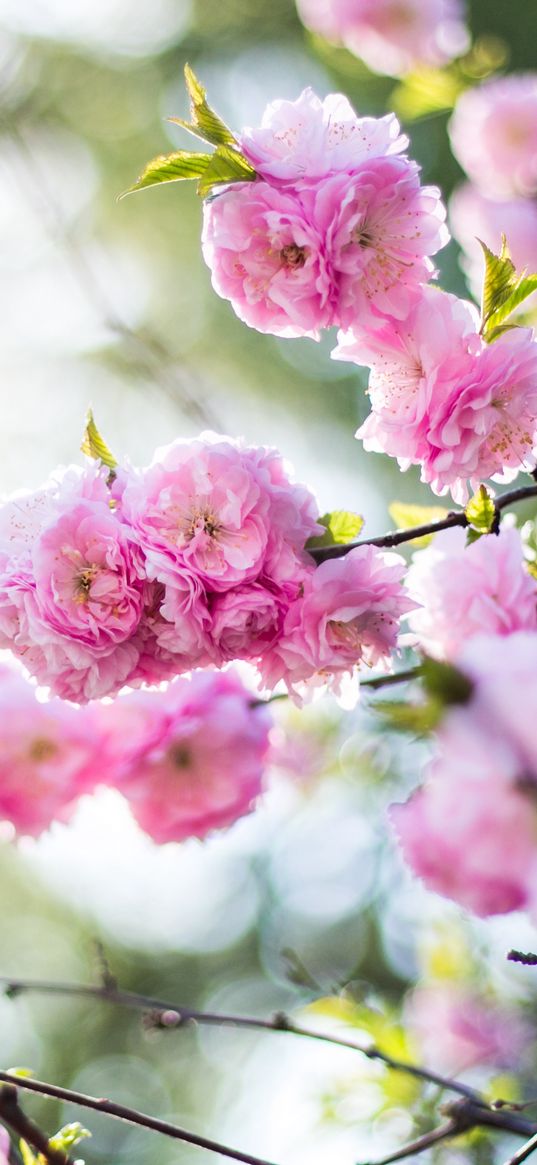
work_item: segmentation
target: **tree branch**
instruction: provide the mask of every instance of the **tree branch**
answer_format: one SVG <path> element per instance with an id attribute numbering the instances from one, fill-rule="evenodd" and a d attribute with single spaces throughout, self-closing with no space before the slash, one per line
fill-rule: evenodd
<path id="1" fill-rule="evenodd" d="M 535 1134 L 519 1152 L 522 1156 L 517 1155 L 505 1165 L 517 1165 L 537 1147 L 537 1125 L 513 1114 L 494 1112 L 485 1102 L 481 1103 L 465 1098 L 443 1105 L 440 1110 L 448 1119 L 447 1123 L 436 1128 L 372 1164 L 375 1165 L 387 1165 L 425 1151 L 441 1140 L 460 1135 L 478 1127 L 485 1127 L 526 1136 L 530 1133 Z"/>
<path id="2" fill-rule="evenodd" d="M 402 530 L 394 531 L 378 537 L 366 539 L 351 543 L 329 547 L 312 548 L 309 552 L 317 563 L 345 555 L 358 546 L 371 545 L 389 549 L 421 537 L 433 534 L 448 528 L 459 527 L 465 528 L 470 525 L 464 510 L 450 512 L 445 518 L 435 522 Z M 530 485 L 506 492 L 495 499 L 495 509 L 498 514 L 509 506 L 531 498 L 537 497 L 537 485 Z"/>
<path id="3" fill-rule="evenodd" d="M 116 1103 L 106 1098 L 97 1098 L 32 1078 L 20 1077 L 17 1081 L 17 1087 L 32 1092 L 81 1107 L 99 1112 L 126 1123 L 139 1126 L 177 1140 L 191 1144 L 225 1156 L 248 1165 L 273 1165 L 263 1159 L 234 1149 L 215 1141 L 193 1133 L 171 1123 Z M 52 1151 L 48 1150 L 48 1159 L 52 1165 L 73 1165 L 63 1154 L 52 1156 Z M 5 1071 L 0 1071 L 0 1080 L 13 1088 L 13 1076 Z"/>
<path id="4" fill-rule="evenodd" d="M 392 686 L 419 678 L 422 673 L 420 665 L 391 674 L 382 675 L 371 679 L 360 680 L 360 687 L 369 687 L 372 689 L 378 689 L 388 686 Z"/>
<path id="5" fill-rule="evenodd" d="M 229 1027 L 270 1032 L 286 1032 L 295 1036 L 327 1043 L 356 1051 L 373 1061 L 384 1063 L 389 1069 L 402 1072 L 479 1103 L 484 1103 L 479 1093 L 469 1086 L 420 1066 L 395 1059 L 374 1046 L 365 1047 L 355 1041 L 339 1036 L 312 1030 L 296 1024 L 284 1013 L 276 1013 L 270 1020 L 248 1016 L 200 1011 L 140 994 L 102 986 L 82 985 L 70 983 L 4 978 L 0 977 L 0 985 L 4 985 L 5 994 L 12 998 L 19 994 L 33 992 L 98 999 L 114 1005 L 142 1011 L 152 1015 L 156 1026 L 166 1030 L 182 1028 L 189 1024 Z"/>
<path id="6" fill-rule="evenodd" d="M 526 953 L 513 949 L 507 955 L 507 960 L 528 966 L 537 966 L 537 954 L 531 953 L 533 952 Z"/>
<path id="7" fill-rule="evenodd" d="M 507 1165 L 519 1165 L 529 1157 L 537 1148 L 537 1132 L 504 1164 Z"/>
<path id="8" fill-rule="evenodd" d="M 0 1118 L 3 1123 L 9 1126 L 11 1130 L 45 1158 L 49 1165 L 74 1165 L 73 1160 L 64 1152 L 51 1146 L 48 1137 L 35 1123 L 28 1118 L 19 1105 L 17 1088 L 19 1081 L 17 1077 L 17 1084 L 13 1083 L 13 1076 L 7 1075 L 7 1079 L 11 1081 L 0 1088 Z"/>

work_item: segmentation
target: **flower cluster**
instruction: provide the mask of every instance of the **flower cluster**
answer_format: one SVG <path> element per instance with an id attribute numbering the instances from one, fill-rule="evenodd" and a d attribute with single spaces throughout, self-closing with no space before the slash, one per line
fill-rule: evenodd
<path id="1" fill-rule="evenodd" d="M 38 700 L 35 687 L 5 665 L 0 672 L 0 821 L 8 821 L 19 834 L 38 835 L 54 821 L 69 821 L 81 795 L 102 785 L 117 788 L 129 803 L 139 825 L 158 843 L 204 837 L 213 830 L 226 827 L 251 810 L 262 790 L 271 719 L 267 707 L 254 699 L 233 671 L 194 674 L 191 679 L 178 679 L 165 691 L 134 691 L 111 702 L 77 708 L 56 698 L 46 701 Z"/>
<path id="2" fill-rule="evenodd" d="M 396 456 L 402 470 L 413 464 L 421 466 L 421 476 L 439 495 L 450 491 L 456 501 L 465 502 L 468 497 L 468 482 L 474 491 L 486 477 L 508 482 L 522 469 L 535 467 L 534 447 L 537 442 L 537 345 L 529 328 L 507 331 L 491 345 L 480 336 L 477 310 L 469 303 L 432 287 L 423 287 L 409 296 L 408 309 L 402 319 L 376 317 L 365 326 L 356 324 L 340 334 L 334 358 L 364 364 L 372 369 L 369 384 L 372 412 L 357 433 L 367 449 Z"/>
<path id="3" fill-rule="evenodd" d="M 452 899 L 481 917 L 528 907 L 535 917 L 537 904 L 537 752 L 534 723 L 537 700 L 537 632 L 519 630 L 508 636 L 474 636 L 455 661 L 474 685 L 470 702 L 449 712 L 438 733 L 437 754 L 429 767 L 426 784 L 404 805 L 391 806 L 391 818 L 407 861 L 429 888 Z"/>
<path id="4" fill-rule="evenodd" d="M 117 470 L 111 482 L 106 470 L 91 464 L 82 470 L 67 470 L 39 491 L 9 499 L 0 510 L 0 646 L 11 649 L 36 679 L 59 696 L 80 703 L 115 693 L 125 685 L 154 684 L 200 667 L 221 666 L 232 659 L 263 661 L 268 683 L 281 678 L 308 679 L 321 671 L 325 682 L 360 663 L 387 660 L 396 643 L 398 618 L 412 606 L 400 585 L 404 562 L 396 569 L 382 553 L 363 546 L 347 558 L 317 568 L 305 548 L 309 538 L 320 531 L 314 498 L 305 487 L 292 483 L 279 453 L 271 449 L 245 446 L 209 433 L 196 440 L 179 441 L 157 452 L 152 464 L 143 470 Z M 294 656 L 302 654 L 302 664 L 268 663 L 292 641 Z M 322 609 L 330 623 L 321 625 Z M 334 628 L 346 625 L 345 636 Z"/>
<path id="5" fill-rule="evenodd" d="M 244 130 L 238 138 L 241 150 L 258 174 L 254 182 L 234 183 L 204 205 L 203 251 L 217 293 L 230 301 L 238 317 L 257 330 L 287 337 L 310 336 L 318 339 L 320 330 L 336 324 L 345 327 L 376 310 L 403 315 L 409 289 L 429 280 L 435 271 L 430 259 L 448 240 L 438 188 L 420 186 L 418 165 L 405 156 L 406 141 L 393 114 L 379 119 L 357 116 L 343 95 L 331 95 L 321 102 L 309 88 L 295 102 L 277 101 L 267 107 L 260 127 Z"/>
<path id="6" fill-rule="evenodd" d="M 305 25 L 330 40 L 344 45 L 347 49 L 366 63 L 373 72 L 401 76 L 421 64 L 440 66 L 466 50 L 470 39 L 463 20 L 464 14 L 462 0 L 297 0 L 298 12 Z"/>

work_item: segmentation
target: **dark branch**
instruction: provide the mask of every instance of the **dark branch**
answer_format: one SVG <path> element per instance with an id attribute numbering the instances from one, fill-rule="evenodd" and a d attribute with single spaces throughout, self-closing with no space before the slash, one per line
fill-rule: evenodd
<path id="1" fill-rule="evenodd" d="M 193 1133 L 167 1121 L 161 1120 L 114 1102 L 106 1098 L 97 1098 L 31 1078 L 21 1077 L 17 1079 L 17 1087 L 44 1096 L 96 1111 L 126 1123 L 139 1126 L 179 1141 L 185 1142 L 249 1165 L 271 1165 L 271 1163 L 257 1157 L 236 1150 L 215 1141 Z M 63 1155 L 53 1157 L 49 1151 L 48 1159 L 52 1165 L 67 1165 L 68 1159 Z M 13 1088 L 13 1076 L 5 1071 L 0 1071 L 0 1080 Z"/>
<path id="2" fill-rule="evenodd" d="M 370 1059 L 384 1063 L 389 1069 L 402 1072 L 480 1103 L 482 1098 L 475 1089 L 425 1068 L 395 1059 L 374 1046 L 365 1047 L 355 1041 L 339 1036 L 308 1029 L 296 1024 L 286 1014 L 278 1013 L 270 1019 L 261 1019 L 249 1016 L 219 1013 L 203 1012 L 144 995 L 101 987 L 68 983 L 0 978 L 0 984 L 4 984 L 5 993 L 10 997 L 26 992 L 36 992 L 98 999 L 108 1003 L 148 1013 L 155 1025 L 164 1029 L 178 1029 L 190 1024 L 200 1024 L 208 1026 L 222 1026 L 271 1032 L 286 1032 L 302 1038 L 315 1040 L 346 1048 L 360 1053 Z"/>
<path id="3" fill-rule="evenodd" d="M 392 686 L 419 678 L 422 673 L 420 667 L 418 666 L 392 674 L 383 675 L 370 679 L 360 680 L 360 687 L 368 687 L 375 689 Z"/>
<path id="4" fill-rule="evenodd" d="M 17 1087 L 20 1078 L 17 1078 L 17 1086 L 14 1082 L 4 1084 L 0 1089 L 0 1120 L 12 1130 L 18 1137 L 22 1139 L 45 1158 L 49 1165 L 74 1165 L 72 1159 L 64 1152 L 51 1146 L 48 1137 L 35 1123 L 28 1118 L 19 1105 Z M 13 1081 L 13 1076 L 6 1078 Z"/>
<path id="5" fill-rule="evenodd" d="M 504 1164 L 507 1165 L 519 1165 L 529 1157 L 537 1148 L 537 1132 Z"/>
<path id="6" fill-rule="evenodd" d="M 316 548 L 308 551 L 317 563 L 330 559 L 343 556 L 356 547 L 367 545 L 372 545 L 389 549 L 421 537 L 427 536 L 449 528 L 458 527 L 467 528 L 469 523 L 464 510 L 450 512 L 444 519 L 424 525 L 418 526 L 403 530 L 393 531 L 381 536 L 342 545 Z M 506 492 L 495 499 L 495 509 L 498 514 L 509 506 L 537 496 L 537 485 L 531 485 Z"/>
<path id="7" fill-rule="evenodd" d="M 507 960 L 528 966 L 537 966 L 537 954 L 531 953 L 532 952 L 526 953 L 516 950 L 510 950 L 507 956 Z"/>
<path id="8" fill-rule="evenodd" d="M 500 1131 L 506 1131 L 525 1136 L 531 1133 L 535 1134 L 519 1152 L 524 1156 L 516 1156 L 505 1165 L 517 1165 L 537 1147 L 537 1125 L 513 1114 L 495 1112 L 486 1104 L 467 1099 L 461 1099 L 442 1106 L 441 1111 L 448 1119 L 447 1123 L 427 1133 L 374 1163 L 374 1165 L 390 1165 L 394 1162 L 413 1156 L 425 1151 L 438 1142 L 448 1138 L 458 1136 L 478 1127 L 485 1127 Z"/>

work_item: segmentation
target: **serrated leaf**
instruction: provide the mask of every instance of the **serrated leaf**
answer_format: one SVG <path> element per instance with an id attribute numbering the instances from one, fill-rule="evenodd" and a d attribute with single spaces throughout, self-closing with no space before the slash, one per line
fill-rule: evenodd
<path id="1" fill-rule="evenodd" d="M 146 166 L 136 182 L 119 196 L 120 200 L 128 195 L 149 187 L 165 183 L 197 179 L 202 175 L 212 161 L 212 154 L 180 150 L 166 155 L 160 155 L 152 159 Z"/>
<path id="2" fill-rule="evenodd" d="M 521 303 L 537 290 L 537 274 L 522 275 L 518 280 L 507 298 L 502 302 L 501 306 L 492 313 L 488 319 L 485 338 L 490 342 L 507 329 L 499 327 Z M 507 325 L 507 327 L 514 327 L 517 325 Z"/>
<path id="3" fill-rule="evenodd" d="M 208 104 L 206 98 L 206 91 L 197 78 L 190 66 L 186 64 L 184 70 L 185 81 L 190 101 L 190 123 L 178 118 L 169 118 L 168 120 L 181 126 L 196 136 L 213 145 L 232 145 L 236 144 L 233 133 L 222 120 Z"/>
<path id="4" fill-rule="evenodd" d="M 442 708 L 449 705 L 466 704 L 473 693 L 473 684 L 467 676 L 452 664 L 429 657 L 425 657 L 422 666 L 422 674 L 424 687 L 429 696 Z"/>
<path id="5" fill-rule="evenodd" d="M 87 414 L 86 425 L 82 442 L 80 448 L 83 453 L 95 460 L 99 460 L 113 472 L 118 463 L 103 439 L 96 426 L 92 410 L 90 408 Z"/>
<path id="6" fill-rule="evenodd" d="M 390 515 L 398 529 L 403 530 L 440 521 L 448 516 L 448 511 L 445 507 L 435 506 L 425 506 L 395 501 L 388 506 Z M 431 542 L 434 535 L 430 534 L 413 539 L 411 544 L 425 546 Z"/>
<path id="7" fill-rule="evenodd" d="M 491 532 L 496 516 L 495 502 L 482 483 L 465 508 L 465 516 L 472 527 L 480 534 L 486 534 Z"/>
<path id="8" fill-rule="evenodd" d="M 482 240 L 478 240 L 482 248 L 485 259 L 485 271 L 482 302 L 482 330 L 484 331 L 490 319 L 502 306 L 509 297 L 517 282 L 517 274 L 513 263 L 511 259 L 505 236 L 502 236 L 502 245 L 500 254 L 496 255 Z"/>
<path id="9" fill-rule="evenodd" d="M 391 730 L 407 732 L 419 735 L 426 735 L 437 727 L 443 715 L 443 705 L 438 699 L 432 698 L 418 704 L 413 704 L 402 701 L 378 701 L 372 706 L 373 710 L 381 716 L 386 726 Z"/>
<path id="10" fill-rule="evenodd" d="M 345 545 L 354 541 L 363 527 L 364 521 L 362 516 L 354 512 L 337 510 L 325 514 L 317 519 L 318 523 L 327 529 L 324 534 L 311 537 L 306 544 L 306 549 L 311 549 L 341 545 Z"/>
<path id="11" fill-rule="evenodd" d="M 200 197 L 205 197 L 210 194 L 214 185 L 223 184 L 239 181 L 252 181 L 257 177 L 256 172 L 248 161 L 238 150 L 226 145 L 220 145 L 210 159 L 210 163 L 199 178 L 197 190 Z"/>
<path id="12" fill-rule="evenodd" d="M 70 1149 L 80 1143 L 83 1139 L 90 1138 L 92 1134 L 79 1122 L 73 1122 L 64 1126 L 53 1136 L 49 1139 L 49 1143 L 52 1148 L 68 1153 Z"/>

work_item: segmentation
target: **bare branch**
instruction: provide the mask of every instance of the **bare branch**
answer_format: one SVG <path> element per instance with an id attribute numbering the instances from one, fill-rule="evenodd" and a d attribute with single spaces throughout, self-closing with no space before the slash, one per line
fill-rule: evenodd
<path id="1" fill-rule="evenodd" d="M 0 985 L 4 985 L 4 992 L 12 998 L 19 994 L 33 992 L 98 999 L 114 1005 L 142 1011 L 152 1015 L 155 1025 L 167 1030 L 182 1028 L 189 1024 L 229 1027 L 270 1032 L 286 1032 L 296 1036 L 350 1049 L 363 1055 L 371 1060 L 383 1063 L 391 1070 L 402 1072 L 479 1103 L 483 1100 L 476 1090 L 467 1085 L 420 1066 L 398 1060 L 388 1055 L 375 1046 L 364 1046 L 353 1040 L 340 1036 L 308 1029 L 296 1024 L 285 1013 L 278 1013 L 269 1019 L 241 1015 L 207 1012 L 197 1010 L 140 994 L 98 986 L 0 977 Z"/>
<path id="2" fill-rule="evenodd" d="M 360 680 L 360 687 L 369 687 L 374 690 L 388 686 L 392 686 L 419 678 L 422 673 L 419 665 L 393 674 L 382 675 L 371 679 Z"/>
<path id="3" fill-rule="evenodd" d="M 458 527 L 467 528 L 469 523 L 464 510 L 450 512 L 443 520 L 403 530 L 394 531 L 378 537 L 361 540 L 356 542 L 328 547 L 313 548 L 309 552 L 317 563 L 330 559 L 344 556 L 354 548 L 365 545 L 372 545 L 389 549 L 421 537 L 433 534 L 448 528 Z M 498 514 L 509 506 L 537 496 L 537 485 L 531 485 L 506 492 L 495 499 L 495 509 Z"/>
<path id="4" fill-rule="evenodd" d="M 383 1158 L 377 1160 L 373 1163 L 360 1163 L 360 1165 L 391 1165 L 391 1163 L 425 1151 L 437 1143 L 445 1139 L 457 1134 L 457 1126 L 450 1122 L 418 1138 Z"/>
<path id="5" fill-rule="evenodd" d="M 273 1165 L 265 1160 L 229 1147 L 213 1140 L 193 1133 L 171 1123 L 116 1103 L 106 1098 L 98 1098 L 31 1078 L 21 1077 L 17 1079 L 17 1087 L 37 1094 L 96 1111 L 126 1123 L 139 1126 L 179 1141 L 188 1143 L 215 1153 L 221 1154 L 246 1165 Z M 49 1160 L 52 1165 L 69 1165 L 64 1155 L 53 1157 L 49 1151 Z M 13 1088 L 13 1076 L 5 1071 L 0 1071 L 0 1080 Z"/>
<path id="6" fill-rule="evenodd" d="M 493 1111 L 486 1103 L 473 1101 L 469 1099 L 461 1099 L 441 1106 L 441 1112 L 448 1117 L 447 1123 L 436 1128 L 372 1164 L 375 1165 L 389 1165 L 393 1162 L 405 1159 L 425 1151 L 440 1141 L 463 1134 L 477 1127 L 484 1127 L 511 1132 L 527 1136 L 533 1130 L 535 1134 L 520 1151 L 524 1156 L 516 1156 L 505 1165 L 517 1165 L 537 1147 L 537 1126 L 533 1123 L 509 1114 L 501 1114 Z"/>
<path id="7" fill-rule="evenodd" d="M 537 966 L 537 954 L 531 953 L 533 952 L 525 953 L 514 949 L 508 952 L 507 960 L 529 966 Z"/>

